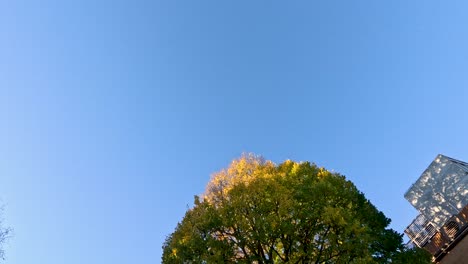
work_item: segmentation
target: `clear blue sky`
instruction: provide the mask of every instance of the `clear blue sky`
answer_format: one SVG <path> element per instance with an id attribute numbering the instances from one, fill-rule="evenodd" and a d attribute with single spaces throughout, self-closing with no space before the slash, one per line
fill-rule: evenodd
<path id="1" fill-rule="evenodd" d="M 286 159 L 309 161 L 344 174 L 358 186 L 375 205 L 393 220 L 392 227 L 401 232 L 417 213 L 403 198 L 404 193 L 439 152 L 468 162 L 468 21 L 466 1 L 202 1 L 44 1 L 15 1 L 0 2 L 0 198 L 5 207 L 3 219 L 16 233 L 6 246 L 8 264 L 41 263 L 53 264 L 160 263 L 162 243 L 184 214 L 194 195 L 202 193 L 211 173 L 225 167 L 243 152 L 254 152 L 278 163 Z"/>

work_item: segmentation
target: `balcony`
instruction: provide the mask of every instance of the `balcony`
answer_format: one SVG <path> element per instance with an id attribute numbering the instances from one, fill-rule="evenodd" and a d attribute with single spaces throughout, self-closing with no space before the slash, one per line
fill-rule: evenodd
<path id="1" fill-rule="evenodd" d="M 409 237 L 412 243 L 413 243 L 417 246 L 425 249 L 433 255 L 436 263 L 437 263 L 443 259 L 445 255 L 453 249 L 457 243 L 463 239 L 468 232 L 468 205 L 466 205 L 459 213 L 449 218 L 442 227 L 437 230 L 431 222 L 431 221 L 422 215 L 419 215 L 407 228 L 405 232 Z"/>

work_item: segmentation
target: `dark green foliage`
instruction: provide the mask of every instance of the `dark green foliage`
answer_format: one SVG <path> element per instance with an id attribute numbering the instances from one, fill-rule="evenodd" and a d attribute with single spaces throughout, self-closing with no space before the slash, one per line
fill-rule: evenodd
<path id="1" fill-rule="evenodd" d="M 398 253 L 395 258 L 393 263 L 396 264 L 427 264 L 431 263 L 432 256 L 426 250 L 419 248 L 414 248 L 412 249 L 405 249 Z"/>

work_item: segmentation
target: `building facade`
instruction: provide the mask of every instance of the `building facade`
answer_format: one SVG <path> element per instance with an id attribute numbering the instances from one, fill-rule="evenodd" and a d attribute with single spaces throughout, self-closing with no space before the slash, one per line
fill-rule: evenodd
<path id="1" fill-rule="evenodd" d="M 468 163 L 464 162 L 439 154 L 413 185 L 409 189 L 404 196 L 420 213 L 406 229 L 405 232 L 410 239 L 411 243 L 428 251 L 434 256 L 434 262 L 439 263 L 468 263 L 468 256 L 464 262 L 460 262 L 456 255 L 457 252 L 468 252 L 468 227 Z"/>

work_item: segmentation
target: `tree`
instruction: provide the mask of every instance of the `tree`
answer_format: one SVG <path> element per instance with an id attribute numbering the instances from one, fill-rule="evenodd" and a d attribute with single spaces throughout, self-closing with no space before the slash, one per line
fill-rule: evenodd
<path id="1" fill-rule="evenodd" d="M 7 228 L 2 226 L 2 222 L 0 218 L 0 259 L 4 259 L 5 253 L 2 247 L 2 246 L 8 238 L 10 235 L 12 230 L 10 229 L 12 228 Z M 0 212 L 3 211 L 3 208 L 0 208 Z"/>
<path id="2" fill-rule="evenodd" d="M 376 209 L 355 186 L 343 176 L 326 170 L 308 162 L 294 162 L 289 160 L 277 165 L 252 154 L 246 154 L 234 161 L 229 167 L 213 175 L 202 197 L 195 197 L 194 206 L 186 212 L 185 216 L 163 245 L 162 263 L 350 263 L 398 263 L 402 253 L 410 257 L 402 245 L 402 235 L 388 228 L 390 221 L 384 214 Z"/>

